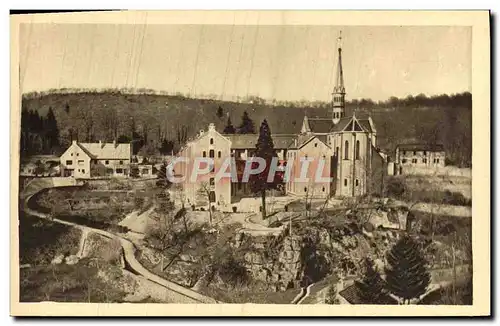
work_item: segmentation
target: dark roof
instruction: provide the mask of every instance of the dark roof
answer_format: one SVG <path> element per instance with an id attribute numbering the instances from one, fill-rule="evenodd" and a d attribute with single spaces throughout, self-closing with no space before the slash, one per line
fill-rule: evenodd
<path id="1" fill-rule="evenodd" d="M 441 144 L 430 144 L 418 143 L 415 143 L 411 144 L 400 144 L 396 146 L 401 150 L 418 151 L 424 151 L 422 150 L 431 151 L 444 151 L 444 146 Z"/>
<path id="2" fill-rule="evenodd" d="M 308 121 L 311 132 L 316 133 L 329 133 L 333 126 L 333 122 L 332 119 L 328 118 L 308 118 Z"/>
<path id="3" fill-rule="evenodd" d="M 379 298 L 379 302 L 366 302 L 362 299 L 361 290 L 359 286 L 359 282 L 355 282 L 354 284 L 346 288 L 339 292 L 339 295 L 345 299 L 351 304 L 381 304 L 385 305 L 398 304 L 396 300 L 390 296 L 386 294 L 381 294 Z"/>
<path id="4" fill-rule="evenodd" d="M 224 136 L 230 140 L 232 149 L 254 149 L 258 139 L 259 134 L 224 134 Z M 285 149 L 289 147 L 293 142 L 296 137 L 295 135 L 283 134 L 273 134 L 272 137 L 275 149 Z"/>
<path id="5" fill-rule="evenodd" d="M 359 130 L 359 128 L 357 125 L 351 126 L 353 122 L 353 117 L 351 116 L 347 117 L 341 118 L 337 124 L 333 126 L 334 127 L 330 130 L 333 132 L 339 132 L 347 128 L 350 130 L 363 131 L 371 133 L 373 131 L 371 127 L 369 119 L 360 119 L 356 116 L 356 120 L 359 124 L 362 130 Z"/>

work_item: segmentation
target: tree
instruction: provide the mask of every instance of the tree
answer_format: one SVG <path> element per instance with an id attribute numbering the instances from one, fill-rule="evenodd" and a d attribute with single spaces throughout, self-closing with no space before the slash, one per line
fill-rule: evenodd
<path id="1" fill-rule="evenodd" d="M 169 188 L 171 184 L 170 180 L 168 179 L 167 170 L 167 164 L 164 162 L 160 167 L 157 174 L 158 180 L 156 184 L 158 187 L 165 188 Z"/>
<path id="2" fill-rule="evenodd" d="M 137 166 L 133 166 L 132 168 L 131 166 L 130 173 L 130 177 L 135 178 L 139 178 L 139 168 Z"/>
<path id="3" fill-rule="evenodd" d="M 207 182 L 201 182 L 200 186 L 198 190 L 198 194 L 206 200 L 208 204 L 209 220 L 209 224 L 211 228 L 213 225 L 213 221 L 211 201 L 212 197 L 211 193 L 212 193 L 211 187 L 209 183 Z"/>
<path id="4" fill-rule="evenodd" d="M 283 183 L 279 179 L 279 174 L 275 174 L 270 183 L 268 180 L 268 175 L 273 157 L 277 157 L 274 147 L 270 129 L 266 120 L 264 120 L 261 125 L 260 130 L 259 137 L 256 145 L 255 156 L 264 160 L 265 162 L 265 167 L 262 172 L 251 176 L 249 180 L 251 190 L 256 194 L 261 194 L 262 206 L 261 212 L 264 219 L 266 216 L 266 190 L 279 189 Z"/>
<path id="5" fill-rule="evenodd" d="M 171 154 L 174 148 L 174 141 L 170 140 L 168 140 L 165 138 L 163 138 L 159 149 L 160 153 L 164 155 L 169 154 Z"/>
<path id="6" fill-rule="evenodd" d="M 220 105 L 217 110 L 216 114 L 219 119 L 223 119 L 222 118 L 224 114 L 223 109 Z"/>
<path id="7" fill-rule="evenodd" d="M 235 134 L 236 132 L 236 130 L 232 124 L 230 117 L 228 117 L 227 124 L 224 129 L 223 132 L 225 134 Z"/>
<path id="8" fill-rule="evenodd" d="M 52 151 L 59 145 L 59 131 L 56 119 L 51 106 L 50 108 L 49 106 L 49 110 L 46 116 L 44 130 L 45 128 L 46 137 L 48 142 L 49 150 Z"/>
<path id="9" fill-rule="evenodd" d="M 248 111 L 244 111 L 241 124 L 238 129 L 238 133 L 243 134 L 251 134 L 255 133 L 255 128 L 254 123 L 250 118 L 247 112 Z"/>
<path id="10" fill-rule="evenodd" d="M 427 269 L 427 263 L 421 250 L 418 243 L 407 235 L 401 238 L 392 248 L 387 255 L 387 265 L 385 269 L 387 289 L 393 294 L 400 298 L 405 302 L 409 304 L 411 299 L 418 298 L 425 293 L 430 283 L 430 275 Z"/>
<path id="11" fill-rule="evenodd" d="M 377 269 L 375 268 L 374 263 L 370 258 L 365 258 L 365 273 L 362 282 L 358 283 L 360 291 L 360 295 L 364 302 L 368 304 L 376 304 L 380 303 L 380 299 L 382 295 L 384 295 L 385 290 L 384 286 L 384 282 L 381 277 Z"/>

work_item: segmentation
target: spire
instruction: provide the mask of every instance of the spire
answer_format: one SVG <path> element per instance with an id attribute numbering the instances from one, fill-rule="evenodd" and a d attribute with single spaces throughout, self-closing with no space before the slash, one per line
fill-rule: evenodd
<path id="1" fill-rule="evenodd" d="M 341 30 L 338 39 L 338 62 L 336 76 L 336 80 L 334 88 L 334 92 L 337 93 L 341 93 L 341 94 L 345 93 L 344 81 L 343 77 L 342 56 L 342 50 L 341 46 L 342 38 L 342 32 Z"/>
<path id="2" fill-rule="evenodd" d="M 338 123 L 340 119 L 345 116 L 345 90 L 343 74 L 342 59 L 342 50 L 341 46 L 342 36 L 342 32 L 340 32 L 338 39 L 338 62 L 335 83 L 332 95 L 332 119 L 334 124 Z"/>

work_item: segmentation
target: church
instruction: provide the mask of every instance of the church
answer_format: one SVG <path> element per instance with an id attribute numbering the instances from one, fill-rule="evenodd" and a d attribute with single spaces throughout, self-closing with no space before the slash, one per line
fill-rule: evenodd
<path id="1" fill-rule="evenodd" d="M 319 197 L 355 197 L 367 194 L 382 193 L 383 189 L 383 179 L 387 169 L 387 156 L 376 147 L 377 132 L 371 117 L 357 117 L 354 112 L 352 116 L 346 116 L 345 107 L 346 89 L 344 83 L 342 60 L 342 49 L 339 44 L 338 51 L 338 61 L 334 88 L 332 94 L 331 109 L 330 116 L 321 118 L 304 116 L 301 130 L 294 143 L 288 152 L 288 161 L 294 161 L 295 168 L 292 167 L 292 175 L 286 187 L 288 193 L 304 196 Z M 303 183 L 298 176 L 299 171 L 297 165 L 305 158 L 313 158 L 313 162 L 321 158 L 326 161 L 323 171 L 323 176 L 330 177 L 331 181 L 327 183 L 315 182 Z"/>
<path id="2" fill-rule="evenodd" d="M 381 194 L 383 190 L 384 178 L 387 172 L 387 156 L 376 147 L 377 132 L 371 117 L 351 116 L 346 116 L 345 103 L 346 90 L 344 83 L 341 45 L 338 49 L 338 61 L 335 82 L 332 95 L 331 108 L 325 117 L 312 117 L 304 116 L 300 131 L 296 134 L 272 134 L 274 147 L 282 167 L 287 167 L 288 172 L 283 191 L 279 195 L 297 196 L 303 198 L 357 197 L 369 194 Z M 216 180 L 217 173 L 223 164 L 223 160 L 228 157 L 234 158 L 237 166 L 245 163 L 252 156 L 259 134 L 223 134 L 217 131 L 212 122 L 207 130 L 200 130 L 196 138 L 188 142 L 178 155 L 186 160 L 175 167 L 175 172 L 187 178 L 183 185 L 185 198 L 190 205 L 216 206 L 221 207 L 238 202 L 241 198 L 253 196 L 247 184 L 241 181 L 238 172 L 238 182 L 226 179 Z M 193 160 L 197 157 L 213 158 L 213 165 L 204 177 L 193 182 L 188 181 L 193 167 Z M 200 184 L 206 184 L 204 192 L 209 194 L 200 197 Z M 309 162 L 304 174 L 302 167 L 304 160 Z"/>

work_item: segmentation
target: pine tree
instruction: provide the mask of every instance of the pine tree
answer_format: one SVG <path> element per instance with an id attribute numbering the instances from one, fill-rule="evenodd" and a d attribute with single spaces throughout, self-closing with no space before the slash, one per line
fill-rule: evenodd
<path id="1" fill-rule="evenodd" d="M 365 304 L 380 304 L 380 299 L 382 295 L 384 295 L 385 290 L 384 286 L 384 282 L 381 277 L 379 273 L 375 267 L 373 261 L 368 258 L 365 261 L 365 273 L 362 282 L 358 283 L 358 286 L 360 290 L 360 295 L 363 300 Z"/>
<path id="2" fill-rule="evenodd" d="M 52 150 L 59 145 L 59 131 L 57 123 L 57 121 L 53 112 L 52 107 L 49 107 L 49 110 L 46 117 L 45 130 L 48 142 L 48 144 L 50 148 L 48 149 Z"/>
<path id="3" fill-rule="evenodd" d="M 220 105 L 217 110 L 216 114 L 219 119 L 223 119 L 222 118 L 224 114 L 223 109 Z"/>
<path id="4" fill-rule="evenodd" d="M 255 128 L 254 123 L 250 118 L 247 112 L 248 111 L 244 111 L 241 124 L 238 129 L 238 133 L 243 134 L 250 134 L 255 133 Z"/>
<path id="5" fill-rule="evenodd" d="M 264 170 L 260 174 L 251 175 L 249 181 L 251 190 L 256 194 L 261 194 L 262 206 L 261 212 L 264 219 L 266 216 L 266 206 L 265 199 L 267 190 L 278 189 L 281 185 L 282 181 L 278 179 L 279 175 L 277 173 L 271 182 L 268 182 L 268 175 L 273 157 L 277 156 L 275 151 L 270 129 L 266 120 L 264 120 L 261 125 L 259 137 L 256 146 L 255 156 L 263 159 L 266 165 Z"/>
<path id="6" fill-rule="evenodd" d="M 230 117 L 228 117 L 227 124 L 223 131 L 224 134 L 234 134 L 237 132 L 232 124 Z"/>
<path id="7" fill-rule="evenodd" d="M 387 260 L 388 264 L 385 269 L 386 273 L 386 277 L 387 289 L 393 294 L 403 299 L 403 303 L 409 303 L 410 299 L 417 298 L 425 293 L 430 282 L 430 275 L 427 269 L 427 263 L 421 250 L 417 242 L 408 236 L 404 236 L 399 240 L 387 254 Z"/>

